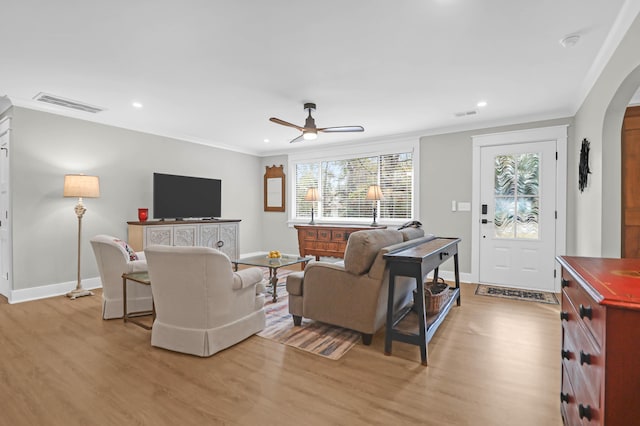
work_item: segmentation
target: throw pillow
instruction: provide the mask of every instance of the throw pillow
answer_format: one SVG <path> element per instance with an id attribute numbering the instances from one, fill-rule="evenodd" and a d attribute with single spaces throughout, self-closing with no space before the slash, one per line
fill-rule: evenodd
<path id="1" fill-rule="evenodd" d="M 139 259 L 138 256 L 132 248 L 124 241 L 118 239 L 114 239 L 114 241 L 118 244 L 123 247 L 123 249 L 127 252 L 130 261 L 134 261 Z"/>

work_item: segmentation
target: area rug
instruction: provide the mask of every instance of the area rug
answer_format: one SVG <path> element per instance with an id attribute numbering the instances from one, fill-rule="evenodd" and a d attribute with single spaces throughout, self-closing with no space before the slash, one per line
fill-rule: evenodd
<path id="1" fill-rule="evenodd" d="M 346 329 L 303 318 L 301 326 L 294 326 L 292 316 L 288 311 L 288 297 L 287 296 L 277 302 L 265 305 L 266 319 L 266 328 L 256 335 L 258 336 L 333 360 L 338 360 L 350 349 L 356 344 L 360 337 L 360 333 Z"/>
<path id="2" fill-rule="evenodd" d="M 475 294 L 485 296 L 491 296 L 504 298 L 518 300 L 551 304 L 559 304 L 559 303 L 554 293 L 519 289 L 513 288 L 492 286 L 479 284 L 476 289 Z"/>

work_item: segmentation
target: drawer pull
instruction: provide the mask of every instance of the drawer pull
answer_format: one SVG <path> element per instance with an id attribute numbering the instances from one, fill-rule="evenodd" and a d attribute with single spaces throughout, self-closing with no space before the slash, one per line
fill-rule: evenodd
<path id="1" fill-rule="evenodd" d="M 569 321 L 569 313 L 565 311 L 561 311 L 563 312 L 560 312 L 560 316 L 561 320 Z"/>
<path id="2" fill-rule="evenodd" d="M 444 258 L 449 256 L 449 253 L 447 252 L 440 252 L 440 258 L 441 260 L 444 259 Z"/>
<path id="3" fill-rule="evenodd" d="M 570 286 L 569 285 L 569 280 L 562 278 L 561 281 L 561 286 L 562 288 Z"/>
<path id="4" fill-rule="evenodd" d="M 590 421 L 592 417 L 590 404 L 585 406 L 583 404 L 579 404 L 578 408 L 579 410 L 579 415 L 580 419 L 585 418 Z"/>
<path id="5" fill-rule="evenodd" d="M 581 365 L 585 364 L 590 365 L 591 363 L 591 355 L 587 353 L 586 353 L 581 350 L 580 353 L 580 363 Z"/>
<path id="6" fill-rule="evenodd" d="M 579 306 L 579 313 L 581 318 L 584 319 L 585 317 L 589 319 L 590 320 L 592 320 L 592 310 L 591 306 L 586 306 L 586 307 L 581 304 Z"/>
<path id="7" fill-rule="evenodd" d="M 561 358 L 569 360 L 570 358 L 570 351 L 566 350 L 562 350 L 561 353 Z"/>
<path id="8" fill-rule="evenodd" d="M 221 240 L 220 240 L 216 243 L 216 247 L 218 248 L 222 248 L 224 246 L 224 242 Z"/>
<path id="9" fill-rule="evenodd" d="M 562 403 L 563 402 L 569 403 L 569 397 L 568 393 L 562 393 L 561 391 L 560 395 L 560 399 Z"/>

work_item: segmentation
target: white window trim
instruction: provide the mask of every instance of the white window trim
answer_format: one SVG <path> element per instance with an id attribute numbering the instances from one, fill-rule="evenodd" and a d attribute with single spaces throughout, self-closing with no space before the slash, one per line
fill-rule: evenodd
<path id="1" fill-rule="evenodd" d="M 402 139 L 391 139 L 383 141 L 351 143 L 339 146 L 327 146 L 321 149 L 288 155 L 288 169 L 289 181 L 287 185 L 288 189 L 289 209 L 288 226 L 291 227 L 296 224 L 304 224 L 309 222 L 295 217 L 295 199 L 296 195 L 295 180 L 297 163 L 317 161 L 340 160 L 359 157 L 374 156 L 404 152 L 412 152 L 413 170 L 413 192 L 412 219 L 420 218 L 419 206 L 420 158 L 420 143 L 418 138 L 404 138 Z M 329 220 L 315 218 L 317 224 L 342 223 L 368 225 L 372 222 L 368 217 L 357 220 L 352 220 L 336 218 Z M 378 218 L 377 222 L 381 225 L 400 225 L 410 219 L 388 219 Z"/>

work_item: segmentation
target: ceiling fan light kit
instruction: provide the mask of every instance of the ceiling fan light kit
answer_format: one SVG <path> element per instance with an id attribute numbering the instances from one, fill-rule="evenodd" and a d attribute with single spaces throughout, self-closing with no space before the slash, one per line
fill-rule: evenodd
<path id="1" fill-rule="evenodd" d="M 271 122 L 285 126 L 294 128 L 303 133 L 301 135 L 290 141 L 290 143 L 298 142 L 302 140 L 316 140 L 319 132 L 333 133 L 336 132 L 361 132 L 365 129 L 361 126 L 344 126 L 336 127 L 318 128 L 315 123 L 315 119 L 311 115 L 312 110 L 315 111 L 317 105 L 313 103 L 304 103 L 304 110 L 308 110 L 308 115 L 305 121 L 304 127 L 296 125 L 274 117 L 269 118 Z"/>

